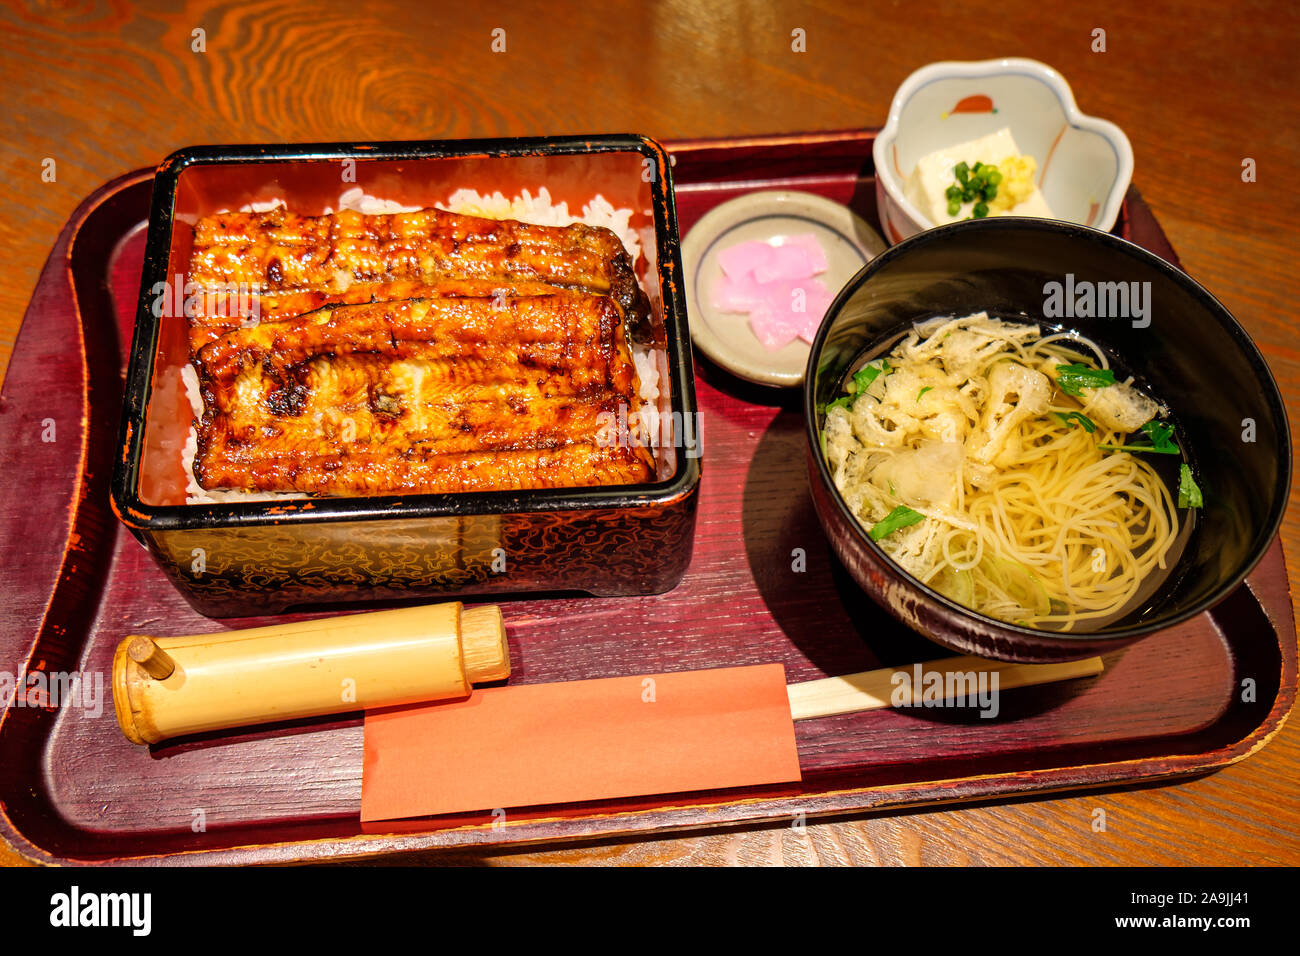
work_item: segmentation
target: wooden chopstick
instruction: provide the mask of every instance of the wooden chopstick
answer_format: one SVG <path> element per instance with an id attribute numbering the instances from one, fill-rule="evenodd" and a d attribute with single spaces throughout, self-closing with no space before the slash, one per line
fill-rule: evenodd
<path id="1" fill-rule="evenodd" d="M 914 691 L 919 701 L 922 689 L 912 687 L 915 665 L 879 669 L 842 676 L 789 684 L 787 688 L 793 720 L 801 720 L 892 707 L 891 698 L 901 687 L 907 687 L 903 697 L 911 703 L 910 691 Z M 972 656 L 962 656 L 926 662 L 921 665 L 923 673 L 974 672 L 997 673 L 997 691 L 1097 675 L 1104 669 L 1101 658 L 1046 664 L 1022 664 L 990 660 Z M 894 675 L 900 672 L 907 675 L 908 681 L 895 680 Z M 951 695 L 942 695 L 945 701 L 953 699 Z"/>

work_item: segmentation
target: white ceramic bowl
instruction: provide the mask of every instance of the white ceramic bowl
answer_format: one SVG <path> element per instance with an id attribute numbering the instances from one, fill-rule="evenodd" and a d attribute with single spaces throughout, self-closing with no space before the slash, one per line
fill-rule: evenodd
<path id="1" fill-rule="evenodd" d="M 1126 135 L 1115 124 L 1080 113 L 1068 84 L 1058 72 L 1041 62 L 1020 57 L 968 62 L 950 61 L 930 64 L 911 74 L 895 93 L 887 124 L 877 137 L 873 149 L 880 216 L 885 237 L 891 244 L 936 225 L 904 196 L 905 181 L 921 158 L 936 150 L 1009 128 L 1020 151 L 1038 162 L 1037 185 L 1056 218 L 1108 231 L 1113 228 L 1132 175 L 1133 153 Z"/>

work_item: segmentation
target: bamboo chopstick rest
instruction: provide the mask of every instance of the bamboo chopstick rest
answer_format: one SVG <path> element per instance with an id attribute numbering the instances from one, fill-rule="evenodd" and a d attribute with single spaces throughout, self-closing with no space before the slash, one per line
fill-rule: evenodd
<path id="1" fill-rule="evenodd" d="M 360 614 L 214 634 L 173 637 L 128 636 L 118 645 L 112 668 L 114 705 L 121 730 L 132 743 L 145 744 L 183 735 L 261 723 L 428 701 L 467 698 L 474 684 L 507 679 L 511 670 L 500 608 L 490 605 L 465 610 L 458 601 L 444 604 Z"/>

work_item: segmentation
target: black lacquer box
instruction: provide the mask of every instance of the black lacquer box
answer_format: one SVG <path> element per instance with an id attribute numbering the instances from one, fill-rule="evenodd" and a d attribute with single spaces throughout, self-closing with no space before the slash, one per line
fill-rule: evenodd
<path id="1" fill-rule="evenodd" d="M 661 593 L 677 585 L 691 557 L 701 463 L 688 326 L 680 283 L 679 237 L 667 153 L 645 137 L 621 135 L 428 142 L 199 147 L 179 151 L 160 164 L 155 184 L 112 492 L 115 512 L 198 610 L 210 616 L 239 616 L 343 602 L 545 591 L 577 591 L 603 596 Z M 184 310 L 155 308 L 161 289 L 183 290 L 195 223 L 202 215 L 282 198 L 293 212 L 314 215 L 337 206 L 340 194 L 356 186 L 371 196 L 411 205 L 430 205 L 463 188 L 510 197 L 546 188 L 553 203 L 566 202 L 575 213 L 596 194 L 632 214 L 629 225 L 639 236 L 643 256 L 637 272 L 651 302 L 654 361 L 660 369 L 658 411 L 673 433 L 657 450 L 656 480 L 642 484 L 514 491 L 188 503 L 182 453 L 193 419 L 180 374 L 190 355 Z"/>

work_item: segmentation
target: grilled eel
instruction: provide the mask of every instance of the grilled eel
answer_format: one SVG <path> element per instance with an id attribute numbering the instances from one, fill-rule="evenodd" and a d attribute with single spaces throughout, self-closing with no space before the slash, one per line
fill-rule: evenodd
<path id="1" fill-rule="evenodd" d="M 638 407 L 639 382 L 623 330 L 621 309 L 610 297 L 558 291 L 549 295 L 506 298 L 444 298 L 334 306 L 287 320 L 229 331 L 200 349 L 197 362 L 206 411 L 199 428 L 195 475 L 204 488 L 356 495 L 387 493 L 479 491 L 635 483 L 653 479 L 654 461 L 644 444 L 614 440 L 611 423 Z"/>
<path id="2" fill-rule="evenodd" d="M 562 228 L 461 215 L 433 208 L 411 213 L 368 215 L 347 211 L 316 217 L 298 216 L 279 206 L 265 213 L 221 213 L 200 219 L 195 227 L 189 277 L 203 293 L 191 323 L 191 342 L 194 353 L 217 336 L 241 325 L 238 291 L 255 298 L 260 319 L 274 321 L 332 303 L 358 303 L 397 299 L 460 296 L 532 296 L 562 289 L 613 297 L 627 318 L 628 332 L 635 341 L 651 341 L 649 303 L 621 241 L 611 230 L 577 223 Z"/>

